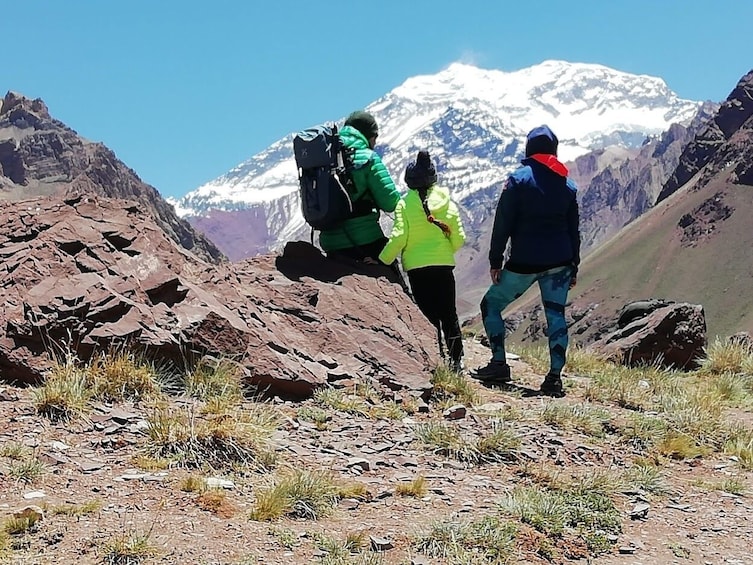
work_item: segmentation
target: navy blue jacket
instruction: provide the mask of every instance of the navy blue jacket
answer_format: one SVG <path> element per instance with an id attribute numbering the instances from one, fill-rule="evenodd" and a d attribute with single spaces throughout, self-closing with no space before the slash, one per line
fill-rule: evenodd
<path id="1" fill-rule="evenodd" d="M 565 265 L 572 265 L 577 269 L 580 259 L 579 216 L 575 184 L 567 178 L 568 170 L 554 155 L 534 154 L 522 161 L 522 166 L 510 175 L 501 193 L 495 216 L 489 255 L 491 269 L 502 269 L 507 242 L 511 242 L 510 256 L 504 268 L 521 273 L 534 273 Z"/>

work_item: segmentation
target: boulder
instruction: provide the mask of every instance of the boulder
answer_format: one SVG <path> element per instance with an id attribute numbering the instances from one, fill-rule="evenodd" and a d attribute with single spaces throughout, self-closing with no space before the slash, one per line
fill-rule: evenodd
<path id="1" fill-rule="evenodd" d="M 318 387 L 344 379 L 367 379 L 386 389 L 427 397 L 431 389 L 430 371 L 438 362 L 435 331 L 398 284 L 391 283 L 379 267 L 346 265 L 325 258 L 316 248 L 304 242 L 290 243 L 283 254 L 263 256 L 234 264 L 213 264 L 189 252 L 169 238 L 139 203 L 98 197 L 76 197 L 64 201 L 54 197 L 0 204 L 0 381 L 40 382 L 53 362 L 53 354 L 69 350 L 84 362 L 105 349 L 126 344 L 158 360 L 185 366 L 186 362 L 204 355 L 233 359 L 242 366 L 248 382 L 271 393 L 295 397 L 307 397 Z"/>
<path id="2" fill-rule="evenodd" d="M 699 359 L 703 358 L 707 341 L 704 311 L 702 306 L 685 303 L 671 303 L 661 306 L 641 309 L 645 314 L 634 317 L 623 326 L 596 341 L 592 346 L 593 350 L 611 360 L 630 366 L 658 363 L 662 366 L 682 369 L 695 367 Z M 637 313 L 641 308 L 628 309 L 622 312 L 630 312 L 631 316 Z"/>

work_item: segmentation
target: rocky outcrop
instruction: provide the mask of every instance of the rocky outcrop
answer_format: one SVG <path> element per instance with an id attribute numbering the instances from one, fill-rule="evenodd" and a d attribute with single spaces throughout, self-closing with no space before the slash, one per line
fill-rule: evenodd
<path id="1" fill-rule="evenodd" d="M 223 256 L 214 244 L 193 229 L 188 222 L 179 218 L 171 205 L 166 202 L 154 188 L 142 182 L 135 172 L 127 167 L 104 144 L 88 142 L 61 122 L 51 117 L 42 99 L 31 100 L 17 93 L 8 92 L 0 105 L 0 200 L 17 200 L 56 194 L 65 196 L 84 195 L 97 195 L 138 200 L 143 210 L 148 211 L 163 230 L 174 240 L 184 247 L 212 262 L 218 262 Z"/>
<path id="2" fill-rule="evenodd" d="M 429 371 L 437 362 L 436 333 L 399 286 L 366 270 L 356 272 L 349 266 L 328 260 L 307 243 L 292 243 L 281 256 L 264 256 L 233 265 L 214 265 L 194 256 L 165 235 L 140 203 L 93 197 L 76 197 L 64 201 L 50 198 L 0 204 L 0 374 L 1 380 L 31 382 L 43 379 L 55 353 L 68 348 L 83 361 L 104 348 L 124 343 L 164 362 L 185 365 L 188 360 L 207 354 L 234 359 L 243 366 L 248 383 L 275 393 L 301 397 L 326 384 L 366 378 L 384 389 L 426 396 L 431 388 Z"/>
<path id="3" fill-rule="evenodd" d="M 725 146 L 729 146 L 728 141 L 747 123 L 753 127 L 750 123 L 753 112 L 753 70 L 742 78 L 715 115 L 684 150 L 677 168 L 662 189 L 657 199 L 657 204 L 678 190 L 705 167 L 711 163 L 716 163 L 715 171 L 701 179 L 697 188 L 701 188 L 718 171 L 719 167 L 731 162 L 738 163 L 742 170 L 737 172 L 744 175 L 750 165 L 750 159 L 742 158 L 739 151 L 724 151 Z"/>
<path id="4" fill-rule="evenodd" d="M 592 349 L 607 358 L 631 366 L 657 364 L 667 367 L 682 369 L 694 367 L 705 355 L 705 348 L 707 344 L 706 325 L 703 306 L 685 303 L 672 303 L 661 306 L 656 303 L 650 304 L 648 300 L 629 305 L 622 311 L 620 318 L 624 325 L 594 343 Z"/>

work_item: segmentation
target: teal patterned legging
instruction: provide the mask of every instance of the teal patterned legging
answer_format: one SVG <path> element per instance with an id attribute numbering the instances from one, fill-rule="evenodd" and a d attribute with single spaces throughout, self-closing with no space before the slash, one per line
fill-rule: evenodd
<path id="1" fill-rule="evenodd" d="M 572 275 L 572 267 L 564 266 L 533 274 L 519 274 L 504 269 L 501 273 L 499 283 L 490 286 L 481 303 L 481 312 L 483 323 L 492 351 L 492 356 L 495 361 L 505 361 L 505 326 L 502 314 L 505 308 L 522 295 L 533 283 L 538 282 L 548 327 L 548 339 L 550 355 L 550 375 L 560 375 L 565 363 L 568 337 L 565 315 L 565 305 Z"/>

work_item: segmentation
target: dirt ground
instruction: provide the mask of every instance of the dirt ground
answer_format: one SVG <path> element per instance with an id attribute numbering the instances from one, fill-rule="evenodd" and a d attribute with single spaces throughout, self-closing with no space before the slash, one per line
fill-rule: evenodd
<path id="1" fill-rule="evenodd" d="M 390 542 L 372 561 L 390 564 L 450 563 L 418 554 L 410 541 L 437 520 L 470 520 L 495 511 L 498 498 L 514 486 L 529 480 L 520 473 L 524 466 L 548 465 L 564 475 L 598 469 L 622 469 L 637 455 L 614 437 L 597 438 L 538 422 L 510 422 L 523 441 L 517 461 L 469 466 L 427 451 L 416 442 L 412 431 L 417 422 L 442 419 L 441 408 L 413 415 L 403 420 L 378 420 L 333 412 L 326 431 L 294 418 L 301 403 L 276 402 L 278 409 L 288 416 L 274 438 L 284 464 L 296 468 L 329 469 L 344 478 L 364 483 L 374 497 L 369 501 L 343 500 L 331 516 L 315 521 L 285 519 L 272 523 L 251 521 L 248 516 L 256 494 L 270 479 L 256 473 L 199 473 L 232 481 L 232 487 L 225 490 L 228 507 L 218 514 L 200 508 L 196 493 L 183 492 L 178 486 L 190 472 L 179 467 L 146 472 L 133 463 L 144 442 L 144 413 L 138 406 L 99 406 L 89 421 L 55 425 L 34 413 L 30 390 L 0 385 L 0 447 L 19 442 L 30 448 L 46 463 L 45 473 L 29 485 L 9 477 L 10 458 L 0 458 L 0 521 L 30 503 L 48 509 L 35 531 L 11 538 L 15 549 L 6 562 L 25 564 L 108 563 L 107 543 L 125 533 L 147 541 L 157 552 L 142 559 L 144 563 L 216 564 L 313 564 L 325 557 L 313 541 L 317 531 L 342 540 L 348 533 L 359 532 Z M 644 500 L 637 494 L 616 494 L 616 503 L 623 516 L 622 530 L 611 553 L 574 562 L 609 565 L 700 564 L 753 564 L 753 504 L 750 497 L 701 487 L 733 477 L 743 482 L 748 493 L 753 492 L 752 474 L 741 471 L 729 457 L 720 456 L 667 463 L 664 469 L 672 495 L 644 497 L 649 505 L 646 515 L 632 520 L 629 513 Z M 455 423 L 469 432 L 484 425 L 485 413 L 503 410 L 541 411 L 552 399 L 540 397 L 526 398 L 509 390 L 491 389 L 475 384 L 484 400 Z M 421 499 L 395 495 L 395 485 L 420 476 L 427 478 L 428 492 Z M 512 361 L 514 379 L 523 386 L 538 387 L 541 377 L 520 361 Z M 100 510 L 79 516 L 50 512 L 50 508 L 93 501 L 101 503 Z M 488 351 L 477 342 L 468 341 L 466 363 L 471 368 L 485 363 Z M 578 377 L 569 389 L 566 403 L 581 403 L 585 377 Z M 520 549 L 518 563 L 547 563 L 544 557 Z M 554 562 L 568 562 L 566 558 L 554 558 Z"/>

